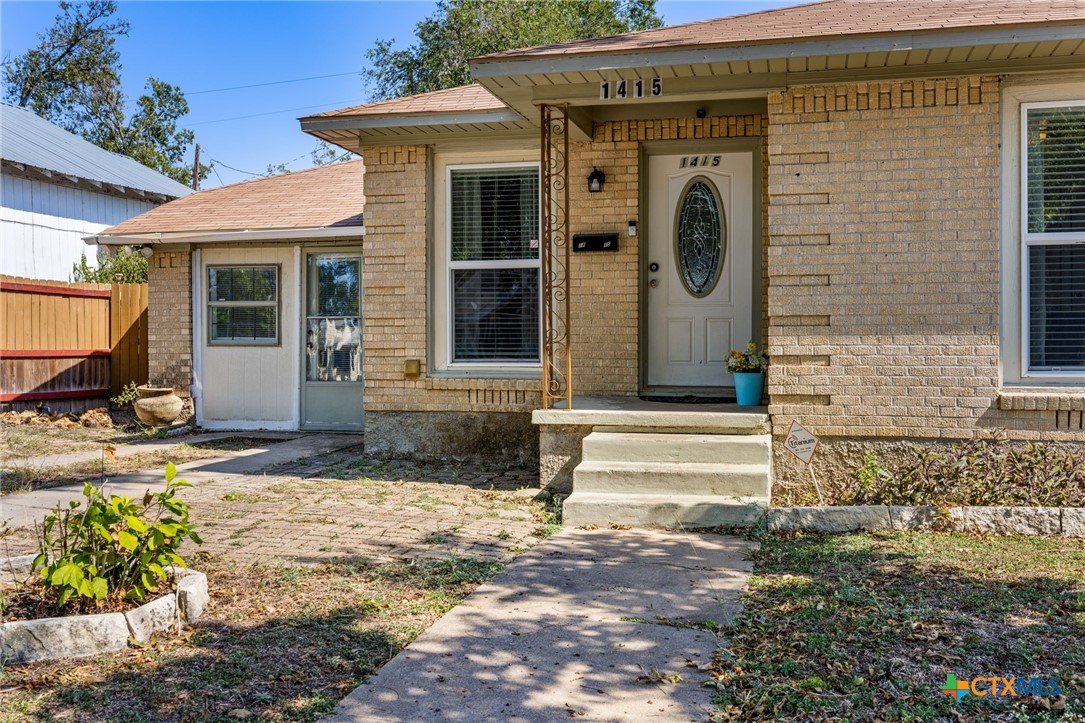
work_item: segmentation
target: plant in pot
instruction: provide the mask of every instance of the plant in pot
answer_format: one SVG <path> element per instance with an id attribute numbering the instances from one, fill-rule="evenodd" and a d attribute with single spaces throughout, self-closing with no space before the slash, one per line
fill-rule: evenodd
<path id="1" fill-rule="evenodd" d="M 760 405 L 764 390 L 765 372 L 769 363 L 768 356 L 763 350 L 759 351 L 756 344 L 750 340 L 742 351 L 730 351 L 727 358 L 727 368 L 734 375 L 737 402 L 739 406 L 755 406 Z"/>

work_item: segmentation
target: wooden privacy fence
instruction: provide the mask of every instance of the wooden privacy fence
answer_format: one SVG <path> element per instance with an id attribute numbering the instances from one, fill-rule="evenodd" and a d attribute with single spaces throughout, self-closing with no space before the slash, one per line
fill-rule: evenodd
<path id="1" fill-rule="evenodd" d="M 148 378 L 147 343 L 147 284 L 96 284 L 56 282 L 0 276 L 0 405 L 7 408 L 27 408 L 46 401 L 55 411 L 76 411 L 104 404 L 108 398 L 119 393 L 127 382 L 146 383 Z"/>

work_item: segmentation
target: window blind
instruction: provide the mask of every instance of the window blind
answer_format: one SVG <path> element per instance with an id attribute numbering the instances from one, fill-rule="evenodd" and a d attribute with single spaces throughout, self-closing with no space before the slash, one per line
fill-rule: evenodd
<path id="1" fill-rule="evenodd" d="M 1048 371 L 1085 370 L 1085 245 L 1036 245 L 1029 247 L 1028 270 L 1029 300 L 1029 368 L 1035 371 Z"/>
<path id="2" fill-rule="evenodd" d="M 456 363 L 517 364 L 536 363 L 540 360 L 539 175 L 537 167 L 490 167 L 452 169 L 450 173 L 449 204 L 450 361 Z"/>
<path id="3" fill-rule="evenodd" d="M 277 344 L 278 338 L 278 266 L 216 266 L 208 267 L 209 342 L 244 344 Z"/>
<path id="4" fill-rule="evenodd" d="M 452 170 L 450 183 L 451 261 L 510 260 L 538 258 L 539 252 L 539 182 L 537 168 L 492 168 Z"/>
<path id="5" fill-rule="evenodd" d="M 1085 105 L 1068 106 L 1032 108 L 1026 110 L 1027 198 L 1027 229 L 1029 233 L 1085 232 Z"/>

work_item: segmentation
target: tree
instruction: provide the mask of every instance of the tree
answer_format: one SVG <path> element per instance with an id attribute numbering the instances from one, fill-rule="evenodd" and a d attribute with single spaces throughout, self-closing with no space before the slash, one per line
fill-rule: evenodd
<path id="1" fill-rule="evenodd" d="M 53 26 L 39 37 L 39 44 L 3 65 L 5 98 L 15 105 L 28 108 L 44 118 L 108 150 L 124 154 L 186 185 L 191 185 L 192 171 L 183 158 L 194 137 L 192 131 L 177 127 L 179 119 L 189 112 L 188 104 L 181 89 L 153 77 L 147 79 L 145 93 L 137 99 L 134 112 L 129 118 L 121 86 L 119 54 L 115 47 L 115 38 L 128 35 L 129 22 L 114 18 L 116 3 L 112 0 L 91 0 L 84 4 L 74 4 L 62 0 Z M 211 166 L 200 165 L 201 180 L 211 172 Z"/>
<path id="2" fill-rule="evenodd" d="M 356 157 L 354 153 L 339 148 L 323 140 L 318 140 L 318 144 L 309 154 L 313 167 L 330 165 L 348 160 Z M 287 163 L 280 163 L 276 164 L 268 164 L 264 176 L 269 177 L 292 172 Z"/>
<path id="3" fill-rule="evenodd" d="M 416 24 L 417 43 L 405 49 L 396 49 L 394 40 L 380 40 L 365 54 L 371 66 L 365 73 L 375 100 L 427 92 L 471 83 L 468 60 L 477 56 L 509 49 L 591 38 L 659 27 L 663 22 L 655 11 L 655 0 L 440 0 L 436 13 Z"/>
<path id="4" fill-rule="evenodd" d="M 121 283 L 146 283 L 148 274 L 148 260 L 137 249 L 130 247 L 119 247 L 112 253 L 106 248 L 99 255 L 99 267 L 93 268 L 88 265 L 85 252 L 78 263 L 73 265 L 73 278 L 74 282 L 116 284 L 118 275 Z"/>

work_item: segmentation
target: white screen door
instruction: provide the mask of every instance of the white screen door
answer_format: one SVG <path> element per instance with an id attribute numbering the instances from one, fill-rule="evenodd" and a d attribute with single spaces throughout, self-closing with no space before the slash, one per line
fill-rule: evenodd
<path id="1" fill-rule="evenodd" d="M 305 357 L 303 364 L 302 414 L 303 426 L 308 429 L 361 430 L 363 421 L 363 407 L 361 281 L 362 260 L 359 254 L 307 254 L 305 282 L 305 312 L 302 346 Z"/>

